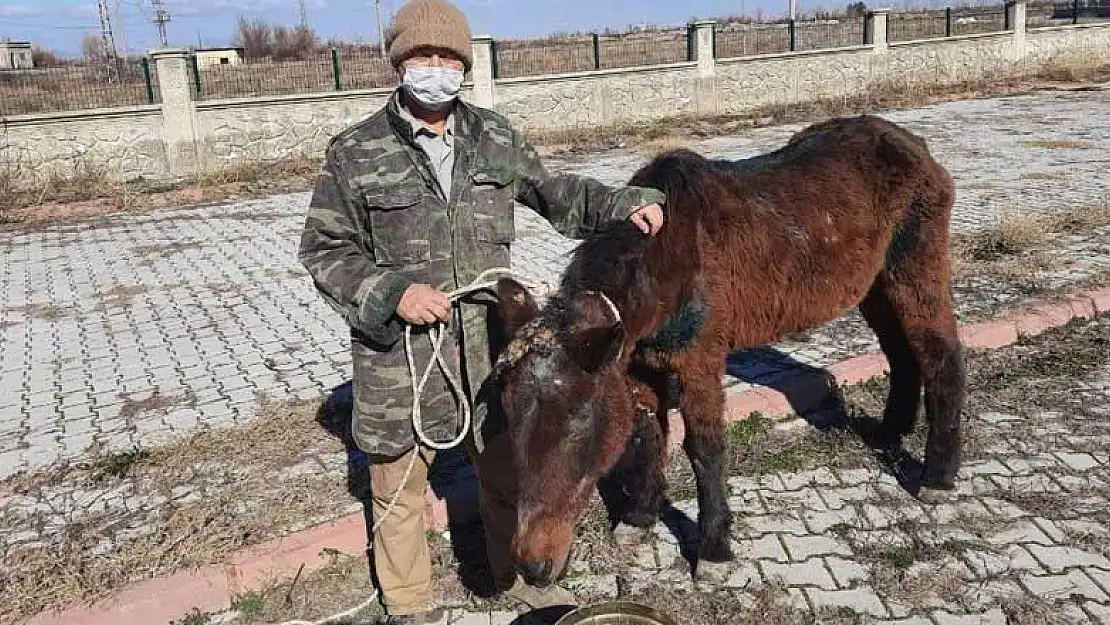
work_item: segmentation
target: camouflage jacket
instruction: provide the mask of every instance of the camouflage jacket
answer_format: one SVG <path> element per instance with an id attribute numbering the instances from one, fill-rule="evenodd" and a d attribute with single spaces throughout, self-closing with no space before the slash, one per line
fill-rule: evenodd
<path id="1" fill-rule="evenodd" d="M 416 146 L 412 125 L 401 117 L 397 93 L 381 111 L 335 136 L 326 150 L 324 167 L 316 181 L 300 243 L 299 260 L 309 272 L 319 293 L 351 327 L 354 409 L 352 428 L 356 443 L 367 453 L 395 456 L 409 450 L 415 442 L 411 424 L 412 390 L 403 344 L 403 322 L 394 311 L 409 284 L 428 283 L 446 292 L 470 283 L 485 269 L 510 266 L 510 245 L 514 238 L 514 199 L 538 212 L 566 237 L 582 238 L 607 220 L 627 218 L 636 207 L 665 199 L 656 189 L 608 186 L 584 177 L 546 172 L 533 148 L 499 115 L 460 101 L 455 111 L 453 184 L 448 198 L 440 190 L 427 155 Z M 458 301 L 443 350 L 455 372 L 463 355 L 465 389 L 474 406 L 474 442 L 478 449 L 504 426 L 499 411 L 489 406 L 497 397 L 486 386 L 493 358 L 490 329 L 499 328 L 491 294 L 477 293 Z M 434 440 L 447 441 L 457 434 L 461 418 L 458 402 L 437 366 L 426 385 L 421 404 L 423 431 Z M 414 326 L 411 338 L 418 375 L 432 355 L 425 327 Z"/>

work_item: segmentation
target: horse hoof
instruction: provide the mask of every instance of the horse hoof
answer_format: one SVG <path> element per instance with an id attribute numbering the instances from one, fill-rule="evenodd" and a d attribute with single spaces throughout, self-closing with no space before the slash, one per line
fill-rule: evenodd
<path id="1" fill-rule="evenodd" d="M 927 486 L 922 486 L 919 491 L 918 498 L 921 502 L 934 505 L 954 502 L 959 498 L 955 489 L 947 488 L 939 488 Z"/>
<path id="2" fill-rule="evenodd" d="M 613 538 L 617 545 L 624 547 L 634 546 L 640 544 L 651 533 L 651 528 L 644 528 L 631 525 L 621 522 L 612 531 Z"/>
<path id="3" fill-rule="evenodd" d="M 721 584 L 727 581 L 730 577 L 732 568 L 730 562 L 714 562 L 702 560 L 696 564 L 695 581 L 701 583 Z"/>

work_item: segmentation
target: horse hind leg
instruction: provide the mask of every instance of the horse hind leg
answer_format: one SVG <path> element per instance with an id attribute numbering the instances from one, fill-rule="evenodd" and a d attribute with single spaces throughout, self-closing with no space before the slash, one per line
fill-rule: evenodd
<path id="1" fill-rule="evenodd" d="M 940 278 L 943 274 L 930 274 L 923 265 L 922 271 L 902 276 L 890 273 L 884 291 L 901 325 L 906 341 L 916 360 L 924 388 L 925 410 L 928 426 L 924 469 L 921 482 L 922 489 L 952 490 L 960 466 L 963 449 L 963 412 L 966 402 L 967 386 L 963 347 L 958 339 L 957 326 L 947 279 Z"/>
<path id="2" fill-rule="evenodd" d="M 883 413 L 879 435 L 881 444 L 899 447 L 903 437 L 913 432 L 919 410 L 922 391 L 921 369 L 897 314 L 882 287 L 877 282 L 859 305 L 860 312 L 877 337 L 890 366 L 890 386 Z"/>

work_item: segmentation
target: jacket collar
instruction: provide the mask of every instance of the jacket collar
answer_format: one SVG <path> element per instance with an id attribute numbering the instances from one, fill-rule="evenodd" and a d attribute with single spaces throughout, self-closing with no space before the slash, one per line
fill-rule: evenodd
<path id="1" fill-rule="evenodd" d="M 472 106 L 459 98 L 455 103 L 453 114 L 454 118 L 453 132 L 456 139 L 473 146 L 476 138 L 481 136 L 483 131 L 483 124 L 479 115 L 473 110 Z M 386 113 L 394 133 L 405 143 L 410 146 L 415 147 L 415 130 L 412 123 L 402 112 L 400 101 L 401 95 L 401 88 L 397 88 L 391 96 L 386 106 Z"/>

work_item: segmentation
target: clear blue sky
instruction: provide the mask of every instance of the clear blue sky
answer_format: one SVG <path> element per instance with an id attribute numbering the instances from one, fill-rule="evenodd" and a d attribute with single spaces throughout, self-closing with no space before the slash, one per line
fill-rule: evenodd
<path id="1" fill-rule="evenodd" d="M 788 0 L 456 0 L 461 9 L 469 16 L 474 33 L 505 37 L 537 36 L 559 31 L 591 30 L 645 23 L 663 25 L 681 24 L 692 17 L 709 17 L 761 10 L 768 15 L 786 14 Z M 173 20 L 167 25 L 170 46 L 197 46 L 198 40 L 205 46 L 230 44 L 238 15 L 292 25 L 299 21 L 299 0 L 164 0 Z M 0 38 L 24 39 L 65 54 L 78 54 L 84 32 L 100 33 L 96 0 L 2 0 L 0 7 Z M 377 39 L 372 0 L 307 0 L 309 21 L 321 36 L 370 41 Z M 108 0 L 119 48 L 141 53 L 157 45 L 157 30 L 150 20 L 153 14 L 150 0 Z M 848 3 L 823 0 L 798 0 L 799 12 L 841 8 Z M 881 3 L 894 7 L 925 4 L 928 0 L 897 0 Z M 387 16 L 404 0 L 385 0 L 383 13 Z"/>

